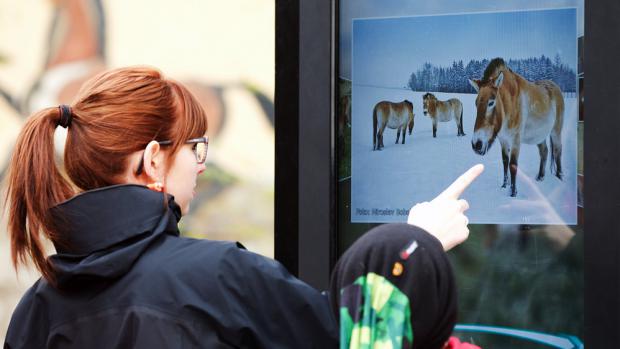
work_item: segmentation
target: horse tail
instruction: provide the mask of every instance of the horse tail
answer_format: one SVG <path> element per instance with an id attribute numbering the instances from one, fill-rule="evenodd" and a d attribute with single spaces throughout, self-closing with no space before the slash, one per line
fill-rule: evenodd
<path id="1" fill-rule="evenodd" d="M 373 110 L 373 133 L 372 138 L 373 136 L 373 150 L 377 149 L 376 148 L 377 134 L 377 108 L 375 105 L 375 108 Z"/>

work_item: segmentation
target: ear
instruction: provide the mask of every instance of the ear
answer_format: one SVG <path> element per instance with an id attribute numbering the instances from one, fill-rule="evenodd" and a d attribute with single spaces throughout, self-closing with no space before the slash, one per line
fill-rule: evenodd
<path id="1" fill-rule="evenodd" d="M 474 79 L 475 80 L 469 79 L 468 80 L 468 81 L 472 87 L 477 91 L 475 92 L 479 92 L 480 84 L 480 80 Z"/>
<path id="2" fill-rule="evenodd" d="M 503 72 L 500 72 L 496 79 L 494 83 L 495 87 L 498 88 L 501 86 L 504 77 Z"/>
<path id="3" fill-rule="evenodd" d="M 164 155 L 162 151 L 159 143 L 155 141 L 151 141 L 146 147 L 144 152 L 143 159 L 143 163 L 144 169 L 143 174 L 147 177 L 146 179 L 150 182 L 160 182 L 163 180 L 164 166 Z"/>

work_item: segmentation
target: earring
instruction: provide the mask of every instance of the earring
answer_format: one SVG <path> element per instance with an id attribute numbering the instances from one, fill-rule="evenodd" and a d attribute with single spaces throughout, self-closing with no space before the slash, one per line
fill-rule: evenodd
<path id="1" fill-rule="evenodd" d="M 153 182 L 155 183 L 147 184 L 147 188 L 148 188 L 151 190 L 159 192 L 162 192 L 164 188 L 163 189 L 163 184 L 160 182 Z"/>

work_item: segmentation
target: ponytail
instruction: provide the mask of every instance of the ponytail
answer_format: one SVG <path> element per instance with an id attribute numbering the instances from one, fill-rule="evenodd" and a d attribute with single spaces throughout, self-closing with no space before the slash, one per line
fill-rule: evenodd
<path id="1" fill-rule="evenodd" d="M 126 67 L 103 72 L 93 77 L 83 85 L 70 108 L 66 106 L 45 109 L 31 116 L 20 133 L 10 165 L 5 204 L 8 204 L 8 230 L 11 238 L 12 260 L 16 269 L 31 259 L 45 278 L 54 284 L 54 269 L 46 257 L 43 240 L 49 239 L 57 246 L 69 248 L 66 244 L 68 237 L 64 236 L 68 222 L 59 214 L 53 215 L 51 208 L 75 195 L 79 191 L 86 191 L 111 185 L 125 183 L 129 156 L 143 150 L 151 140 L 171 140 L 172 144 L 167 153 L 167 163 L 172 163 L 173 157 L 188 139 L 203 136 L 207 130 L 207 120 L 204 111 L 198 102 L 184 86 L 172 80 L 165 79 L 158 70 L 146 67 Z M 57 126 L 67 127 L 68 131 L 64 156 L 64 173 L 56 167 L 54 152 L 54 132 Z"/>
<path id="2" fill-rule="evenodd" d="M 50 212 L 50 208 L 74 195 L 74 191 L 71 185 L 61 174 L 55 163 L 54 146 L 54 132 L 61 119 L 61 108 L 48 108 L 30 116 L 19 135 L 14 152 L 11 159 L 8 177 L 8 186 L 5 201 L 8 205 L 8 229 L 11 240 L 11 254 L 13 265 L 17 269 L 20 264 L 27 264 L 29 259 L 33 261 L 36 267 L 47 280 L 53 283 L 54 279 L 53 267 L 46 257 L 42 234 L 53 242 L 62 240 L 57 227 L 58 223 L 53 221 Z"/>

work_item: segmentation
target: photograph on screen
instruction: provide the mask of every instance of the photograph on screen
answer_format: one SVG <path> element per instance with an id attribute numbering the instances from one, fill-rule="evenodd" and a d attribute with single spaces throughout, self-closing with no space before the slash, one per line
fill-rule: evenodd
<path id="1" fill-rule="evenodd" d="M 577 224 L 577 127 L 578 123 L 577 56 L 577 11 L 574 7 L 557 9 L 358 19 L 352 21 L 352 38 L 351 81 L 343 87 L 350 90 L 350 100 L 340 104 L 340 108 L 350 108 L 350 120 L 342 120 L 351 125 L 351 223 L 404 222 L 413 204 L 431 200 L 467 169 L 478 163 L 485 164 L 485 171 L 462 195 L 470 203 L 469 218 L 473 224 Z"/>

